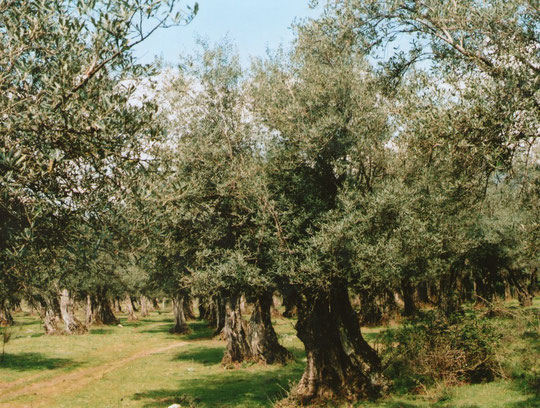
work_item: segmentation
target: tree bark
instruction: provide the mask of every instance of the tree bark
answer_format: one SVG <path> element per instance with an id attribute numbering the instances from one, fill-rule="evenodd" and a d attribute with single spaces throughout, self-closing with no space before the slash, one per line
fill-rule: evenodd
<path id="1" fill-rule="evenodd" d="M 154 310 L 159 310 L 160 308 L 160 306 L 157 298 L 152 298 L 152 303 Z"/>
<path id="2" fill-rule="evenodd" d="M 62 319 L 64 323 L 64 332 L 67 334 L 81 334 L 89 332 L 86 326 L 75 317 L 73 308 L 74 306 L 74 302 L 68 290 L 68 289 L 63 288 L 59 294 L 60 298 L 60 312 Z"/>
<path id="3" fill-rule="evenodd" d="M 125 300 L 128 316 L 128 321 L 137 321 L 138 319 L 136 315 L 135 316 L 135 311 L 133 303 L 130 295 L 128 294 L 126 294 Z"/>
<path id="4" fill-rule="evenodd" d="M 305 346 L 307 362 L 306 370 L 292 395 L 304 402 L 320 399 L 376 397 L 386 390 L 386 381 L 382 374 L 381 362 L 376 353 L 362 337 L 358 318 L 351 306 L 347 289 L 342 285 L 333 288 L 329 294 L 312 294 L 304 298 L 298 310 L 298 321 L 296 325 L 298 336 Z"/>
<path id="5" fill-rule="evenodd" d="M 119 324 L 119 321 L 114 314 L 110 302 L 104 293 L 95 296 L 91 296 L 91 300 L 92 322 L 95 325 L 114 325 Z"/>
<path id="6" fill-rule="evenodd" d="M 193 309 L 193 302 L 191 297 L 189 296 L 184 296 L 183 299 L 184 313 L 187 321 L 188 320 L 193 320 L 195 319 L 195 315 Z"/>
<path id="7" fill-rule="evenodd" d="M 42 301 L 42 308 L 40 314 L 43 320 L 45 332 L 47 335 L 59 334 L 63 333 L 60 327 L 61 321 L 58 300 L 53 298 L 49 301 Z"/>
<path id="8" fill-rule="evenodd" d="M 146 317 L 149 315 L 148 306 L 148 300 L 144 295 L 140 297 L 140 307 L 141 305 L 140 311 L 141 317 Z"/>
<path id="9" fill-rule="evenodd" d="M 253 359 L 249 342 L 247 322 L 242 317 L 240 306 L 240 298 L 237 296 L 230 296 L 225 299 L 225 323 L 223 331 L 227 343 L 224 357 L 221 363 L 225 365 L 239 363 L 243 361 L 249 361 Z"/>
<path id="10" fill-rule="evenodd" d="M 180 295 L 181 294 L 177 294 L 172 297 L 172 307 L 175 320 L 175 325 L 170 329 L 170 333 L 179 334 L 186 334 L 191 332 L 190 328 L 187 324 L 184 311 L 184 296 Z"/>
<path id="11" fill-rule="evenodd" d="M 411 282 L 409 278 L 404 278 L 401 283 L 401 287 L 403 296 L 404 307 L 403 312 L 403 316 L 408 317 L 414 316 L 417 312 L 417 309 L 414 296 L 415 294 L 415 289 Z"/>
<path id="12" fill-rule="evenodd" d="M 256 361 L 268 364 L 272 364 L 276 363 L 283 364 L 293 359 L 293 355 L 284 347 L 279 343 L 277 335 L 273 327 L 271 319 L 271 309 L 273 305 L 273 300 L 272 293 L 265 293 L 256 299 L 248 328 L 248 339 L 251 350 L 252 358 Z"/>
<path id="13" fill-rule="evenodd" d="M 297 297 L 298 297 L 296 293 L 291 291 L 292 292 L 286 293 L 282 293 L 283 300 L 283 304 L 285 308 L 285 310 L 283 314 L 283 316 L 287 318 L 291 318 L 297 316 Z"/>
<path id="14" fill-rule="evenodd" d="M 216 329 L 213 336 L 221 336 L 222 338 L 226 338 L 224 333 L 226 322 L 226 301 L 220 296 L 216 297 L 214 304 L 215 306 L 215 321 Z"/>

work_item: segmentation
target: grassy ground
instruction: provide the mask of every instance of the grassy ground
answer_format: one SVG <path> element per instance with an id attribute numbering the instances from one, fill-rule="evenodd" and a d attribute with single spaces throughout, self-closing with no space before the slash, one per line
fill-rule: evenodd
<path id="1" fill-rule="evenodd" d="M 73 336 L 45 336 L 38 318 L 27 313 L 15 314 L 17 325 L 12 331 L 12 339 L 7 343 L 4 361 L 0 363 L 0 407 L 167 407 L 174 403 L 198 407 L 269 407 L 285 395 L 291 383 L 300 379 L 305 362 L 302 344 L 294 335 L 293 320 L 276 319 L 275 323 L 281 342 L 295 354 L 297 361 L 286 366 L 246 365 L 233 370 L 225 370 L 220 364 L 225 342 L 211 338 L 212 331 L 200 322 L 191 322 L 193 334 L 180 336 L 167 333 L 172 321 L 172 314 L 153 312 L 150 317 L 130 324 L 121 316 L 122 327 L 112 326 L 93 328 L 89 335 Z M 458 387 L 437 391 L 436 397 L 405 395 L 360 405 L 371 408 L 418 408 L 422 407 L 459 408 L 513 408 L 540 407 L 540 401 L 517 380 L 502 380 L 490 383 Z M 380 329 L 366 329 L 366 337 L 372 341 Z"/>

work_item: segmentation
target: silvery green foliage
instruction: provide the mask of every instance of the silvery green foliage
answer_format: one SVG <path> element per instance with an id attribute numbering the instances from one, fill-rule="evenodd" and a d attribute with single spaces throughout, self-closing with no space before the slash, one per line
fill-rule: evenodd
<path id="1" fill-rule="evenodd" d="M 0 268 L 5 276 L 0 281 L 17 283 L 11 293 L 23 286 L 31 292 L 32 283 L 42 272 L 54 274 L 61 264 L 83 255 L 69 256 L 74 251 L 83 250 L 92 257 L 103 241 L 103 215 L 111 203 L 120 201 L 123 189 L 119 180 L 127 173 L 137 171 L 144 140 L 149 140 L 157 135 L 157 127 L 152 123 L 155 107 L 149 102 L 135 108 L 130 102 L 135 90 L 132 80 L 148 73 L 148 68 L 138 65 L 132 56 L 131 49 L 159 28 L 191 19 L 194 9 L 178 15 L 179 5 L 174 1 L 5 1 L 0 4 L 0 195 L 1 213 Z M 52 277 L 42 279 L 50 285 Z M 102 228 L 97 235 L 90 231 Z"/>

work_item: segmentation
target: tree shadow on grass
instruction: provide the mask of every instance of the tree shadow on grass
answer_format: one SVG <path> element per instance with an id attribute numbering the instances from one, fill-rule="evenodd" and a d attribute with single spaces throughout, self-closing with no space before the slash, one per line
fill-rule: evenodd
<path id="1" fill-rule="evenodd" d="M 90 329 L 90 334 L 93 335 L 106 335 L 112 333 L 113 331 L 112 329 L 102 328 L 98 328 L 96 329 Z"/>
<path id="2" fill-rule="evenodd" d="M 191 333 L 186 336 L 186 339 L 191 340 L 210 338 L 214 336 L 215 329 L 209 326 L 207 322 L 203 321 L 197 321 L 188 323 L 192 331 Z"/>
<path id="3" fill-rule="evenodd" d="M 208 366 L 212 365 L 216 365 L 220 363 L 223 357 L 224 353 L 224 347 L 194 347 L 187 351 L 177 354 L 174 359 L 184 361 L 191 361 Z"/>
<path id="4" fill-rule="evenodd" d="M 171 335 L 175 337 L 181 336 L 187 340 L 192 340 L 208 338 L 212 338 L 214 333 L 214 329 L 208 326 L 207 322 L 201 321 L 189 322 L 188 324 L 191 329 L 191 333 L 187 335 Z M 142 333 L 158 333 L 169 334 L 169 330 L 174 326 L 174 323 L 171 319 L 169 324 L 162 324 L 156 325 L 151 328 L 139 331 Z"/>
<path id="5" fill-rule="evenodd" d="M 25 353 L 20 353 L 14 354 L 6 353 L 3 362 L 0 356 L 0 369 L 7 369 L 17 371 L 46 370 L 49 370 L 67 367 L 75 367 L 80 364 L 70 359 L 60 358 L 49 358 L 40 353 L 27 352 Z"/>
<path id="6" fill-rule="evenodd" d="M 271 407 L 275 401 L 283 398 L 290 387 L 291 382 L 298 381 L 304 370 L 303 364 L 294 363 L 287 366 L 277 368 L 273 367 L 259 371 L 254 371 L 247 369 L 232 370 L 205 376 L 199 376 L 179 381 L 175 389 L 159 389 L 134 394 L 132 399 L 145 402 L 143 407 L 147 408 L 168 406 L 174 403 L 194 402 L 197 407 L 206 408 L 224 406 Z"/>

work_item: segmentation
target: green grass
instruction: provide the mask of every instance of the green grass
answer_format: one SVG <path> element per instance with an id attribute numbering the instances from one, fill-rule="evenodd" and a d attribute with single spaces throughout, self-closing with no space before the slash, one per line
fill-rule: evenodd
<path id="1" fill-rule="evenodd" d="M 37 316 L 19 312 L 15 317 L 18 324 L 14 329 L 11 341 L 7 344 L 5 361 L 0 364 L 0 407 L 44 406 L 50 407 L 167 407 L 174 403 L 205 408 L 216 407 L 270 407 L 285 395 L 291 384 L 301 377 L 305 363 L 302 344 L 294 334 L 294 321 L 280 318 L 275 320 L 275 326 L 282 343 L 294 353 L 296 361 L 286 366 L 245 365 L 232 370 L 226 370 L 220 365 L 225 343 L 212 337 L 212 329 L 201 322 L 191 322 L 192 334 L 179 336 L 167 333 L 173 321 L 170 313 L 153 313 L 148 318 L 129 323 L 120 315 L 122 327 L 110 326 L 92 328 L 89 334 L 77 336 L 45 336 Z M 426 395 L 401 395 L 370 403 L 359 403 L 355 406 L 374 408 L 419 408 L 428 407 L 451 408 L 513 408 L 540 407 L 539 401 L 516 375 L 516 379 L 437 390 Z M 367 339 L 372 342 L 383 328 L 371 328 L 363 330 Z M 533 340 L 525 338 L 522 344 L 508 345 L 512 353 L 518 353 L 522 346 Z M 142 355 L 146 350 L 162 349 L 169 346 L 173 347 L 154 354 Z M 60 379 L 61 383 L 39 389 L 39 385 Z M 131 360 L 105 370 L 113 364 L 127 359 Z M 19 394 L 10 397 L 6 392 Z"/>

